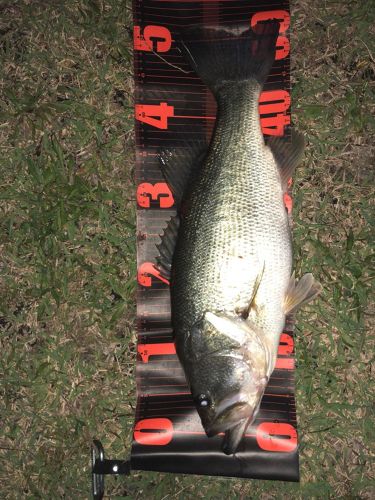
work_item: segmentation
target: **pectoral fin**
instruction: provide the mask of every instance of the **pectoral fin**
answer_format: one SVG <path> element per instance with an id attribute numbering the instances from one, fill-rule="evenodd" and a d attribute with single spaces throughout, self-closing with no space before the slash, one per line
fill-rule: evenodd
<path id="1" fill-rule="evenodd" d="M 315 298 L 322 290 L 321 284 L 316 281 L 311 273 L 305 274 L 297 283 L 294 272 L 290 279 L 284 302 L 284 310 L 285 314 L 292 314 L 304 304 L 309 302 Z"/>
<path id="2" fill-rule="evenodd" d="M 251 298 L 248 307 L 242 313 L 243 319 L 247 319 L 249 315 L 252 308 L 256 308 L 256 296 L 262 279 L 264 274 L 265 267 L 265 263 L 264 261 L 263 266 L 261 273 L 257 275 L 253 289 Z"/>

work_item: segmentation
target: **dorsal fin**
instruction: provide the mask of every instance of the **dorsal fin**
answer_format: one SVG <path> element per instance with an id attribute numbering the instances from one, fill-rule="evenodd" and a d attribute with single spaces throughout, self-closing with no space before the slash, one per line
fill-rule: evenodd
<path id="1" fill-rule="evenodd" d="M 184 194 L 189 183 L 195 171 L 199 169 L 207 152 L 208 145 L 203 141 L 187 142 L 182 145 L 175 148 L 165 148 L 160 151 L 159 156 L 161 170 L 174 195 L 176 207 L 179 208 Z"/>
<path id="2" fill-rule="evenodd" d="M 304 136 L 300 133 L 292 130 L 291 138 L 291 142 L 288 142 L 285 138 L 275 137 L 271 137 L 267 142 L 267 144 L 270 148 L 273 154 L 279 169 L 283 191 L 286 193 L 288 181 L 293 175 L 295 169 L 299 164 L 303 156 L 305 144 Z"/>
<path id="3" fill-rule="evenodd" d="M 178 215 L 174 215 L 169 221 L 167 226 L 164 230 L 161 236 L 161 243 L 156 246 L 160 254 L 156 257 L 157 267 L 161 273 L 166 279 L 170 280 L 171 275 L 172 261 L 179 228 L 179 223 L 180 221 Z"/>

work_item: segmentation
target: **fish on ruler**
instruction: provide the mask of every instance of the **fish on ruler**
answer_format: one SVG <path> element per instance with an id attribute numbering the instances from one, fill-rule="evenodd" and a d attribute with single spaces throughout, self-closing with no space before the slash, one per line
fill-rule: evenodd
<path id="1" fill-rule="evenodd" d="M 218 108 L 214 131 L 209 145 L 186 143 L 172 150 L 165 149 L 159 154 L 162 171 L 173 192 L 178 214 L 171 219 L 162 236 L 157 264 L 162 274 L 170 280 L 172 319 L 177 353 L 182 365 L 204 428 L 208 436 L 224 433 L 222 449 L 227 455 L 235 453 L 248 426 L 256 417 L 264 391 L 275 366 L 280 336 L 285 323 L 285 317 L 318 294 L 322 287 L 307 273 L 297 282 L 292 271 L 292 247 L 289 223 L 283 200 L 289 180 L 303 153 L 304 141 L 300 134 L 292 133 L 291 142 L 274 136 L 265 144 L 261 128 L 258 107 L 260 93 L 274 61 L 279 25 L 278 21 L 268 21 L 250 29 L 214 27 L 191 27 L 182 34 L 182 50 L 193 68 L 214 94 Z"/>

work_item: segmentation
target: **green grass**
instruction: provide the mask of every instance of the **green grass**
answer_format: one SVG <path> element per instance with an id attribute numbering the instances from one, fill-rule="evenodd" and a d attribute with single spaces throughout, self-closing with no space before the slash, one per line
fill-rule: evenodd
<path id="1" fill-rule="evenodd" d="M 135 402 L 135 232 L 132 73 L 130 2 L 77 0 L 54 2 L 18 1 L 0 3 L 1 108 L 0 112 L 1 238 L 0 370 L 2 379 L 1 393 L 0 490 L 2 498 L 88 498 L 90 483 L 89 451 L 93 435 L 101 438 L 108 456 L 123 458 L 129 454 Z M 294 179 L 294 240 L 297 274 L 311 270 L 324 286 L 322 298 L 299 314 L 297 347 L 298 365 L 297 378 L 302 484 L 181 476 L 153 473 L 133 473 L 130 477 L 107 479 L 107 498 L 263 498 L 372 498 L 371 445 L 374 441 L 373 397 L 370 368 L 373 361 L 374 337 L 372 332 L 374 311 L 370 295 L 374 274 L 372 245 L 374 184 L 374 13 L 365 2 L 298 1 L 293 2 L 293 97 L 295 122 L 309 139 L 305 162 Z"/>

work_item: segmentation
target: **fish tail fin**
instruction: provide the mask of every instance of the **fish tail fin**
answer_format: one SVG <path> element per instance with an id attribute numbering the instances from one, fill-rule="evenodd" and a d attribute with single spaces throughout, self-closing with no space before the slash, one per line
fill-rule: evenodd
<path id="1" fill-rule="evenodd" d="M 279 28 L 279 23 L 276 19 L 263 23 L 259 23 L 253 28 L 243 30 L 240 26 L 233 28 L 194 26 L 183 31 L 180 43 L 181 48 L 193 68 L 207 86 L 215 93 L 224 82 L 231 83 L 254 79 L 261 85 L 265 82 L 275 59 L 275 51 Z"/>

